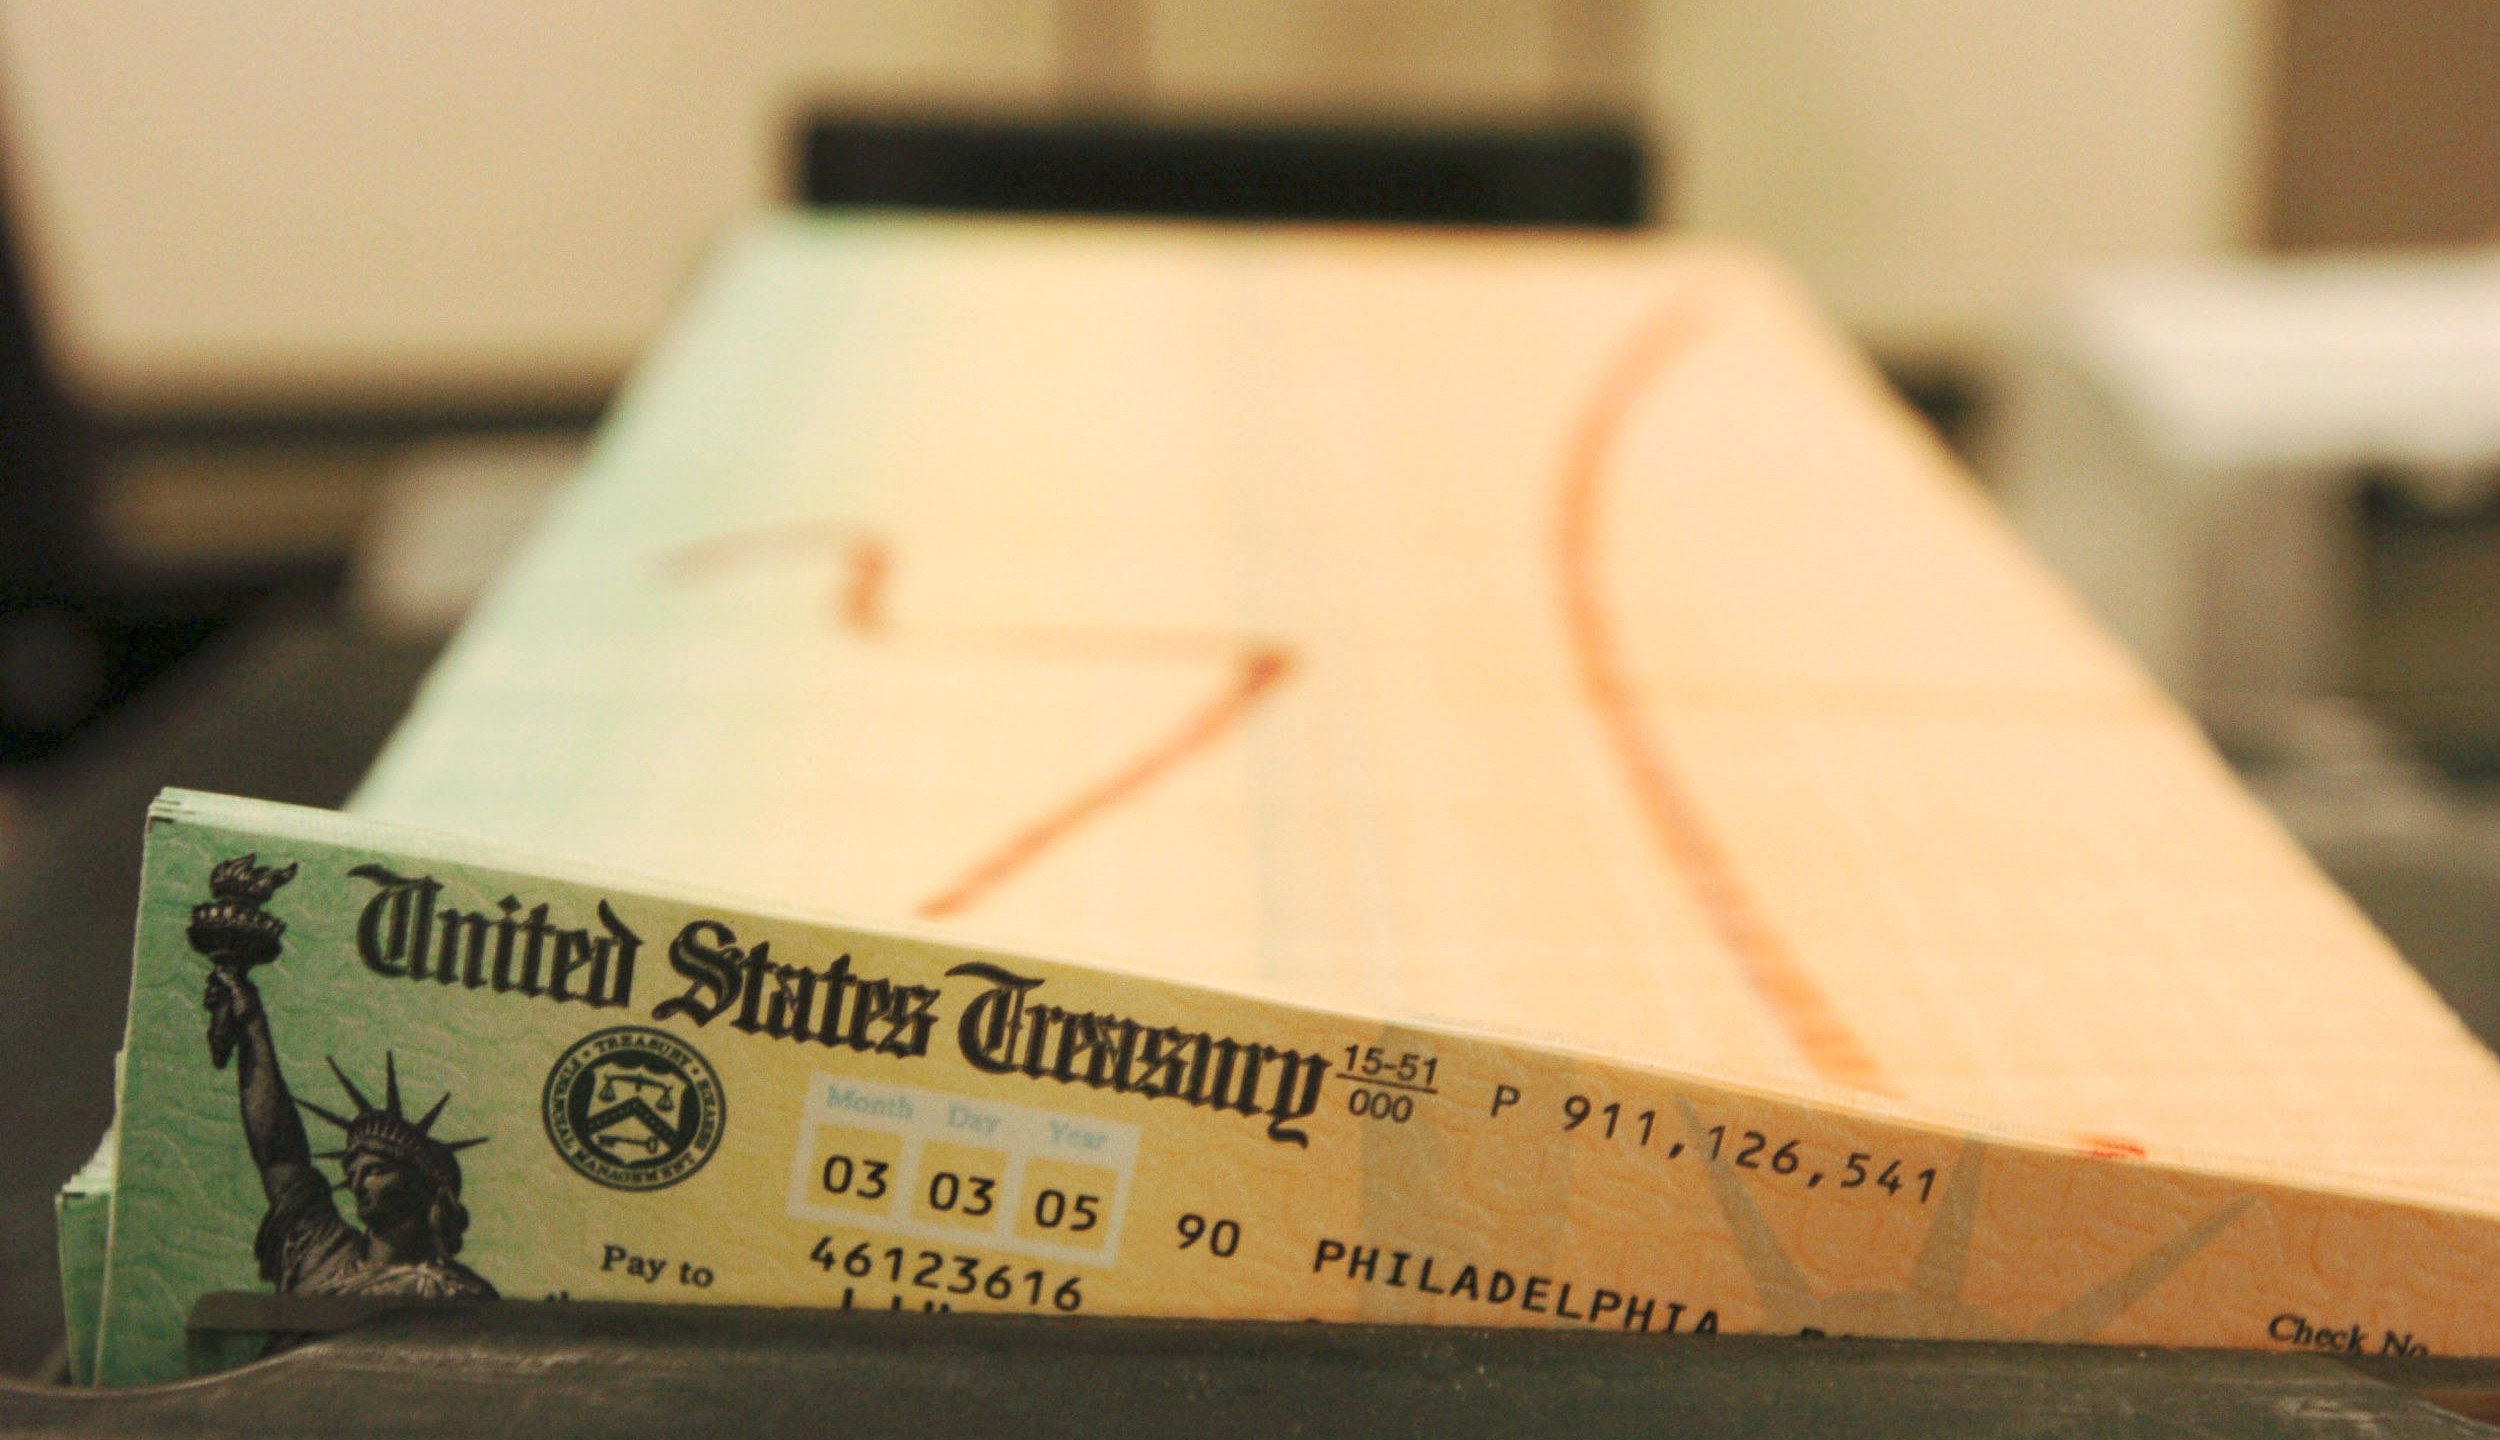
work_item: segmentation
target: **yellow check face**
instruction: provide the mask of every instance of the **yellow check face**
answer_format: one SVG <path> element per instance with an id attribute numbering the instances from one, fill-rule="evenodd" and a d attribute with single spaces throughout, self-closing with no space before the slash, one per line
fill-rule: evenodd
<path id="1" fill-rule="evenodd" d="M 172 793 L 152 825 L 99 1368 L 108 1384 L 178 1375 L 184 1313 L 203 1292 L 270 1286 L 303 1293 L 450 1294 L 1172 1316 L 1564 1326 L 1658 1335 L 1750 1331 L 2307 1348 L 2373 1353 L 2500 1354 L 2500 1215 L 2425 1198 L 2345 1192 L 2193 1167 L 2111 1141 L 2002 1134 L 1808 1094 L 1781 1094 L 1485 1036 L 1312 1010 L 1080 966 L 744 911 L 308 811 Z M 245 906 L 284 924 L 282 956 L 252 970 L 234 1068 L 213 1066 L 200 990 L 215 963 L 189 940 L 217 873 L 243 856 L 297 871 Z M 425 1204 L 326 1197 L 295 1180 L 341 1132 Z"/>

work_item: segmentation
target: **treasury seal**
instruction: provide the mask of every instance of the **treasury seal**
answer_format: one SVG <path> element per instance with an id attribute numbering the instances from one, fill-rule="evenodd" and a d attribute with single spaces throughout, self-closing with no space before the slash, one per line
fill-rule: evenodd
<path id="1" fill-rule="evenodd" d="M 603 1185 L 625 1190 L 652 1190 L 672 1185 L 699 1170 L 717 1147 L 725 1121 L 725 1104 L 718 1077 L 700 1054 L 669 1032 L 643 1027 L 617 1027 L 590 1034 L 567 1048 L 550 1072 L 541 1101 L 546 1131 L 557 1153 L 577 1172 Z"/>

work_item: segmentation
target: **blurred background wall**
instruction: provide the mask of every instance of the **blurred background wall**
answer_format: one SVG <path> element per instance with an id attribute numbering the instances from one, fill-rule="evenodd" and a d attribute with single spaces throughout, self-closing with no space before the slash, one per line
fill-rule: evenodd
<path id="1" fill-rule="evenodd" d="M 1050 0 L 440 0 L 379 6 L 317 0 L 6 0 L 0 7 L 0 71 L 31 242 L 75 389 L 105 409 L 436 404 L 489 397 L 596 398 L 625 370 L 721 227 L 784 193 L 789 126 L 804 103 L 1038 108 L 1069 97 L 1169 113 L 1530 117 L 1575 108 L 1632 111 L 1654 133 L 1666 214 L 1677 224 L 1758 239 L 1795 263 L 1842 317 L 1888 351 L 1943 358 L 1987 347 L 2078 261 L 2225 251 L 2260 235 L 2271 7 L 2254 0 L 1554 0 L 1162 0 L 1125 6 Z"/>

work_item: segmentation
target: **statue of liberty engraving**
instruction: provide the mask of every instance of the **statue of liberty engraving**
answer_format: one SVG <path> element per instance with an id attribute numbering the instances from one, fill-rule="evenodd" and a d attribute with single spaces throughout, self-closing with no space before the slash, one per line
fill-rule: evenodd
<path id="1" fill-rule="evenodd" d="M 495 1287 L 456 1259 L 468 1224 L 457 1152 L 483 1142 L 484 1137 L 446 1142 L 429 1133 L 451 1098 L 447 1093 L 418 1119 L 404 1114 L 394 1055 L 385 1054 L 384 1101 L 376 1107 L 335 1062 L 328 1062 L 355 1113 L 343 1116 L 290 1094 L 250 969 L 278 958 L 285 925 L 259 907 L 296 873 L 294 865 L 261 868 L 253 854 L 217 864 L 210 877 L 211 900 L 194 908 L 187 938 L 212 965 L 204 996 L 213 1064 L 235 1062 L 245 1135 L 269 1203 L 254 1246 L 262 1277 L 282 1294 L 469 1299 L 496 1299 Z M 308 1112 L 343 1132 L 343 1147 L 315 1155 L 299 1112 Z M 350 1191 L 361 1230 L 341 1217 L 332 1191 Z M 337 1159 L 345 1177 L 334 1186 L 317 1167 L 316 1159 Z"/>

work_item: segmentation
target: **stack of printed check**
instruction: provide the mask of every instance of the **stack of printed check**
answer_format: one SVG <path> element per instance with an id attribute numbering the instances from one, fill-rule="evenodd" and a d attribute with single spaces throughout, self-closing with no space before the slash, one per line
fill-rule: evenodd
<path id="1" fill-rule="evenodd" d="M 117 1133 L 62 1199 L 65 1286 L 80 1373 L 113 1385 L 182 1375 L 189 1308 L 216 1291 L 425 1300 L 574 1299 L 1563 1326 L 1661 1336 L 1757 1330 L 2500 1355 L 2500 1067 L 2249 799 L 2182 716 L 2026 556 L 1967 481 L 1773 271 L 1745 255 L 1657 242 L 791 219 L 728 252 L 620 407 L 594 457 L 463 632 L 346 816 L 173 792 L 153 812 Z"/>

